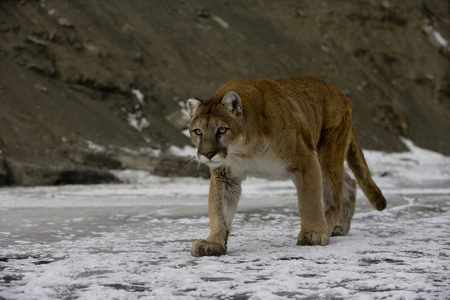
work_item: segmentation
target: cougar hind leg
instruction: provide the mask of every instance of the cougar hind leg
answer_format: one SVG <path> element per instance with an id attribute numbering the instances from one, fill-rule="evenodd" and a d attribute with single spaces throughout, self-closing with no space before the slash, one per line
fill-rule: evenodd
<path id="1" fill-rule="evenodd" d="M 351 118 L 349 113 L 343 116 L 342 121 L 337 127 L 332 130 L 327 130 L 322 133 L 321 140 L 317 149 L 319 156 L 322 174 L 324 211 L 327 223 L 328 233 L 331 236 L 336 225 L 339 224 L 343 208 L 343 192 L 345 184 L 344 168 L 344 164 L 346 152 L 346 146 L 349 142 L 350 134 Z"/>
<path id="2" fill-rule="evenodd" d="M 344 171 L 343 197 L 342 196 L 343 206 L 341 212 L 340 217 L 334 228 L 333 233 L 332 231 L 332 236 L 344 236 L 348 234 L 350 229 L 352 219 L 355 211 L 356 193 L 356 181 L 354 180 Z"/>
<path id="3" fill-rule="evenodd" d="M 342 170 L 334 172 L 323 172 L 322 181 L 323 179 L 323 197 L 324 211 L 327 223 L 328 230 L 328 234 L 331 236 L 337 223 L 338 224 L 342 213 L 343 207 L 342 193 L 343 187 L 343 176 L 338 174 L 344 172 Z"/>

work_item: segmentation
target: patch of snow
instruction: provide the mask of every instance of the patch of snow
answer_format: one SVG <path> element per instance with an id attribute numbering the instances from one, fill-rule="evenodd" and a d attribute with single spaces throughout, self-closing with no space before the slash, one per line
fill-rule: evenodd
<path id="1" fill-rule="evenodd" d="M 126 153 L 134 155 L 143 154 L 148 154 L 148 155 L 153 157 L 157 157 L 161 154 L 161 150 L 160 149 L 148 148 L 144 148 L 142 147 L 137 150 L 132 149 L 125 147 L 120 147 L 119 150 Z"/>
<path id="2" fill-rule="evenodd" d="M 127 118 L 129 125 L 133 127 L 139 131 L 140 132 L 146 128 L 147 128 L 150 126 L 150 122 L 144 117 L 142 115 L 142 111 L 138 111 L 135 113 L 128 113 L 127 115 L 128 117 Z"/>
<path id="3" fill-rule="evenodd" d="M 446 39 L 431 25 L 427 24 L 422 27 L 423 31 L 427 34 L 430 41 L 430 42 L 438 48 L 445 49 L 446 51 L 450 51 L 450 45 Z"/>
<path id="4" fill-rule="evenodd" d="M 87 143 L 88 148 L 94 151 L 95 152 L 102 152 L 106 151 L 106 148 L 95 143 L 89 140 L 84 141 Z"/>
<path id="5" fill-rule="evenodd" d="M 227 22 L 222 18 L 218 16 L 214 15 L 210 18 L 213 20 L 219 25 L 223 28 L 225 29 L 229 29 L 230 26 L 228 22 Z"/>
<path id="6" fill-rule="evenodd" d="M 144 103 L 145 95 L 138 89 L 132 89 L 131 91 L 136 97 L 140 104 L 142 105 L 146 104 Z"/>
<path id="7" fill-rule="evenodd" d="M 153 178 L 153 177 L 148 171 L 140 170 L 110 170 L 111 173 L 122 182 L 124 182 L 132 184 L 142 183 L 148 180 L 148 178 Z"/>
<path id="8" fill-rule="evenodd" d="M 189 138 L 191 138 L 190 135 L 189 128 L 188 128 L 184 130 L 182 130 L 182 134 Z"/>
<path id="9" fill-rule="evenodd" d="M 435 30 L 433 30 L 433 32 L 432 32 L 434 37 L 438 44 L 439 44 L 444 47 L 446 47 L 448 43 L 447 42 L 439 32 Z"/>
<path id="10" fill-rule="evenodd" d="M 170 152 L 174 155 L 184 157 L 195 157 L 196 153 L 197 153 L 197 149 L 191 146 L 187 145 L 186 145 L 182 148 L 180 148 L 175 146 L 171 146 L 169 149 Z"/>
<path id="11" fill-rule="evenodd" d="M 41 0 L 40 3 L 40 7 L 44 9 L 47 9 L 47 13 L 50 15 L 54 15 L 56 12 L 56 10 L 52 8 L 47 8 L 47 5 L 45 0 Z"/>
<path id="12" fill-rule="evenodd" d="M 397 153 L 388 153 L 376 151 L 366 150 L 364 152 L 369 168 L 374 175 L 377 181 L 381 181 L 384 185 L 394 185 L 403 184 L 416 185 L 443 184 L 448 184 L 450 187 L 450 158 L 434 151 L 423 149 L 416 146 L 409 140 L 401 138 L 402 142 L 408 147 L 409 151 Z"/>
<path id="13" fill-rule="evenodd" d="M 189 114 L 186 107 L 186 103 L 182 101 L 179 101 L 178 104 L 180 108 L 180 110 L 183 114 L 184 115 L 190 118 Z"/>

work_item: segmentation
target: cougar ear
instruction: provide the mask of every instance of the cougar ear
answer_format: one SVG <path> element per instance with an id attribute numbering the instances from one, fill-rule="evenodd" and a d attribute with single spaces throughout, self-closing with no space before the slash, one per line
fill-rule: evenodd
<path id="1" fill-rule="evenodd" d="M 228 108 L 231 112 L 237 115 L 241 115 L 242 113 L 242 105 L 240 96 L 235 92 L 234 91 L 230 91 L 223 97 L 222 101 L 222 105 L 223 105 Z"/>
<path id="2" fill-rule="evenodd" d="M 186 104 L 188 111 L 189 114 L 191 118 L 192 118 L 194 114 L 197 109 L 203 102 L 203 101 L 194 97 L 192 97 L 187 100 Z"/>

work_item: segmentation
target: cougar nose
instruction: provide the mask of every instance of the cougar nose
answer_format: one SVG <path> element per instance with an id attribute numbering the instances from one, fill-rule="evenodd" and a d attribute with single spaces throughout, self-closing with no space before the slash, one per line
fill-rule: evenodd
<path id="1" fill-rule="evenodd" d="M 201 154 L 211 160 L 212 158 L 216 153 L 217 152 L 212 151 L 207 153 L 203 153 Z"/>

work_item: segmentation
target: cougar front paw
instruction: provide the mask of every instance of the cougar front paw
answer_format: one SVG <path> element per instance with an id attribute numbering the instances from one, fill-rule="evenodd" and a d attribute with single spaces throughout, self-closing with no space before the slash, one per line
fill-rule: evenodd
<path id="1" fill-rule="evenodd" d="M 323 233 L 319 234 L 312 231 L 301 231 L 298 237 L 297 244 L 298 245 L 305 245 L 309 246 L 318 245 L 324 246 L 329 244 L 330 240 L 330 238 L 327 233 Z"/>
<path id="2" fill-rule="evenodd" d="M 227 251 L 226 246 L 222 246 L 221 244 L 213 242 L 209 242 L 205 240 L 198 240 L 193 243 L 193 244 L 190 251 L 191 255 L 195 257 L 208 256 L 218 256 L 225 255 Z"/>

